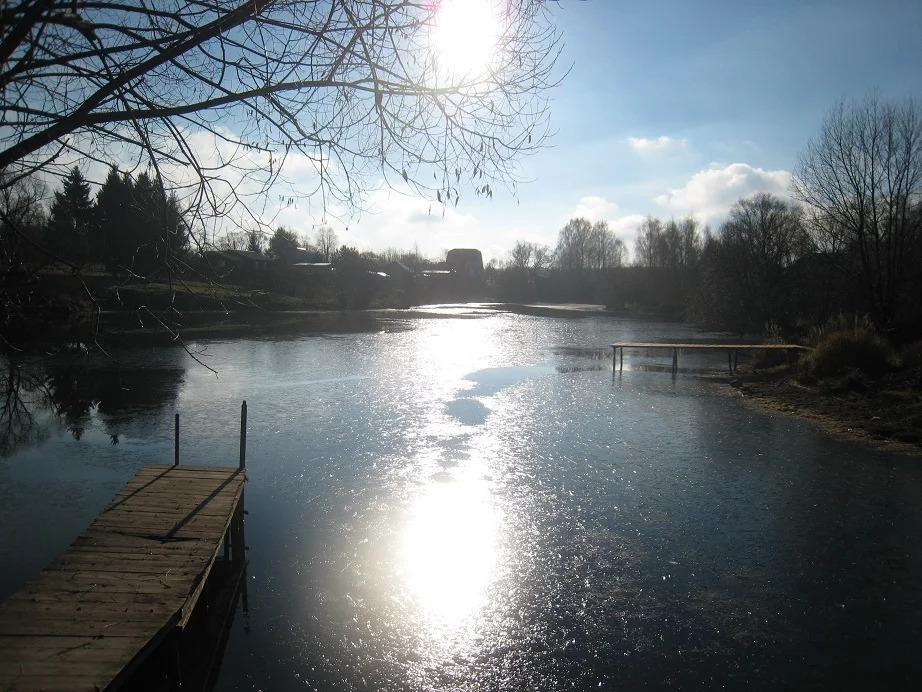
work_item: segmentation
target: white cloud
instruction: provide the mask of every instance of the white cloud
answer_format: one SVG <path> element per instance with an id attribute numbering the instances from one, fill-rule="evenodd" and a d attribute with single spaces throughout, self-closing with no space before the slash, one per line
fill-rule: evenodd
<path id="1" fill-rule="evenodd" d="M 639 153 L 644 154 L 659 152 L 665 152 L 683 150 L 687 149 L 688 139 L 679 139 L 666 136 L 661 136 L 656 138 L 630 137 L 627 140 L 630 147 Z"/>
<path id="2" fill-rule="evenodd" d="M 783 170 L 769 171 L 741 163 L 723 166 L 712 164 L 711 168 L 695 173 L 683 187 L 670 189 L 667 193 L 655 197 L 654 201 L 678 214 L 693 214 L 706 223 L 717 223 L 723 219 L 731 206 L 740 198 L 759 192 L 766 192 L 787 198 L 791 176 L 790 172 Z"/>
<path id="3" fill-rule="evenodd" d="M 392 246 L 403 249 L 412 249 L 416 244 L 425 255 L 438 256 L 442 251 L 455 247 L 477 247 L 488 242 L 489 236 L 476 217 L 469 213 L 425 199 L 403 188 L 393 190 L 385 188 L 372 194 L 370 200 L 371 212 L 365 214 L 350 226 L 350 230 L 340 234 L 341 240 L 364 248 L 381 249 Z"/>
<path id="4" fill-rule="evenodd" d="M 603 197 L 595 196 L 585 196 L 579 200 L 572 214 L 573 218 L 585 218 L 591 221 L 601 220 L 615 215 L 619 206 Z"/>

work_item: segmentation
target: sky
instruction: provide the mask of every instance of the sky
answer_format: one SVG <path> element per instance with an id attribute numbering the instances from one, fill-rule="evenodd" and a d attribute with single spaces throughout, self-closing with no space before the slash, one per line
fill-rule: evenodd
<path id="1" fill-rule="evenodd" d="M 640 222 L 649 215 L 665 219 L 690 215 L 717 231 L 736 199 L 763 191 L 786 197 L 797 158 L 836 102 L 875 94 L 884 99 L 922 98 L 922 0 L 710 0 L 694 3 L 683 0 L 548 0 L 549 13 L 563 41 L 557 75 L 566 77 L 550 94 L 551 127 L 555 132 L 547 147 L 522 161 L 517 194 L 495 185 L 492 199 L 464 194 L 459 205 L 442 209 L 430 200 L 385 188 L 371 191 L 363 212 L 351 215 L 340 209 L 325 215 L 311 202 L 288 205 L 286 194 L 269 194 L 253 212 L 269 227 L 283 225 L 309 239 L 324 221 L 336 230 L 340 242 L 365 250 L 414 249 L 438 260 L 452 247 L 478 247 L 486 259 L 504 260 L 517 240 L 553 246 L 567 221 L 578 216 L 605 221 L 631 251 Z M 316 167 L 303 156 L 291 155 L 285 165 L 295 186 L 302 175 L 307 189 L 316 185 Z M 223 154 L 212 134 L 192 134 L 190 142 L 203 161 L 216 163 Z M 107 173 L 103 163 L 78 162 L 91 180 L 101 181 Z M 225 169 L 227 188 L 241 186 L 233 169 Z M 476 36 L 458 43 L 463 54 L 472 52 Z M 482 3 L 488 0 L 441 0 L 445 3 Z"/>
<path id="2" fill-rule="evenodd" d="M 479 247 L 486 258 L 503 259 L 517 239 L 555 246 L 558 231 L 575 215 L 605 221 L 632 248 L 639 221 L 648 214 L 664 218 L 691 214 L 716 229 L 736 199 L 762 190 L 785 196 L 797 157 L 820 126 L 825 113 L 840 99 L 859 99 L 872 92 L 884 98 L 922 97 L 922 1 L 764 1 L 707 2 L 624 0 L 562 0 L 550 9 L 565 44 L 559 68 L 572 68 L 563 83 L 552 92 L 551 123 L 556 133 L 548 148 L 522 162 L 523 174 L 530 182 L 519 186 L 517 196 L 499 189 L 492 199 L 462 198 L 460 206 L 430 215 L 428 201 L 382 190 L 371 195 L 371 212 L 333 225 L 342 241 L 363 249 L 414 248 L 436 258 L 452 247 Z M 294 208 L 282 211 L 277 220 L 302 233 L 310 232 L 313 220 Z"/>

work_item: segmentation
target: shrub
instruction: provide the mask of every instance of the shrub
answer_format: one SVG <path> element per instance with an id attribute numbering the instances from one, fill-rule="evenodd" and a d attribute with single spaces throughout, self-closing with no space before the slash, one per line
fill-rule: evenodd
<path id="1" fill-rule="evenodd" d="M 788 362 L 788 354 L 784 351 L 774 350 L 757 351 L 753 353 L 750 362 L 753 368 L 758 369 L 769 368 L 784 364 Z M 761 343 L 769 345 L 774 344 L 781 344 L 785 343 L 784 336 L 780 327 L 773 321 L 766 324 L 763 329 L 762 334 Z"/>
<path id="2" fill-rule="evenodd" d="M 849 318 L 841 315 L 824 324 L 811 330 L 810 341 L 814 349 L 804 362 L 808 373 L 817 377 L 826 377 L 839 376 L 857 372 L 873 377 L 879 377 L 890 368 L 890 350 L 886 343 L 877 333 L 871 321 L 866 317 Z"/>
<path id="3" fill-rule="evenodd" d="M 900 363 L 903 368 L 912 369 L 916 369 L 922 367 L 922 341 L 918 341 L 905 345 L 900 352 Z"/>

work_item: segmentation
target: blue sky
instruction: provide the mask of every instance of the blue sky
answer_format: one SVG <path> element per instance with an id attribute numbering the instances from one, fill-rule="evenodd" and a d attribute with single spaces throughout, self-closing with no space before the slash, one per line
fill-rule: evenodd
<path id="1" fill-rule="evenodd" d="M 479 247 L 487 257 L 501 258 L 517 239 L 555 245 L 558 230 L 576 213 L 604 220 L 631 246 L 639 219 L 648 214 L 664 217 L 692 214 L 716 228 L 735 198 L 763 190 L 784 194 L 799 152 L 818 129 L 827 110 L 840 98 L 860 98 L 873 90 L 884 98 L 922 97 L 922 1 L 884 2 L 677 2 L 564 0 L 550 9 L 565 42 L 560 68 L 573 64 L 569 76 L 552 95 L 552 126 L 557 132 L 549 148 L 523 162 L 524 175 L 534 181 L 519 187 L 517 198 L 499 190 L 492 200 L 468 198 L 444 215 L 428 213 L 429 202 L 382 191 L 372 197 L 374 212 L 336 227 L 342 240 L 366 249 L 416 246 L 435 256 L 452 247 Z M 282 215 L 280 220 L 306 233 L 305 219 Z"/>

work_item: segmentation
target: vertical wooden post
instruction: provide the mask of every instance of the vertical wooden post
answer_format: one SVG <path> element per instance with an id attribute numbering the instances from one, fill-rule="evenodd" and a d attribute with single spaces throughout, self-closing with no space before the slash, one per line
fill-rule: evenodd
<path id="1" fill-rule="evenodd" d="M 673 351 L 673 355 L 672 370 L 673 375 L 676 375 L 678 371 L 678 349 L 674 347 Z"/>
<path id="2" fill-rule="evenodd" d="M 613 372 L 615 371 L 616 367 L 617 346 L 616 345 L 612 345 L 613 357 Z"/>
<path id="3" fill-rule="evenodd" d="M 174 466 L 179 466 L 179 458 L 180 454 L 179 449 L 179 442 L 180 438 L 179 433 L 179 421 L 180 417 L 178 412 L 175 414 L 174 437 Z"/>
<path id="4" fill-rule="evenodd" d="M 246 464 L 246 437 L 247 415 L 247 405 L 246 400 L 243 400 L 241 407 L 240 447 L 239 454 L 239 469 L 244 469 Z"/>
<path id="5" fill-rule="evenodd" d="M 624 348 L 623 344 L 620 348 L 620 364 L 619 371 L 623 372 L 624 349 Z"/>
<path id="6" fill-rule="evenodd" d="M 731 376 L 733 374 L 732 355 L 732 350 L 728 348 L 727 352 L 728 362 L 728 372 Z"/>
<path id="7" fill-rule="evenodd" d="M 242 568 L 246 563 L 245 550 L 246 552 L 246 545 L 244 529 L 245 519 L 244 521 L 245 511 L 244 506 L 245 494 L 241 494 L 238 506 L 232 519 L 230 528 L 231 554 L 231 560 L 233 565 L 237 568 Z"/>

